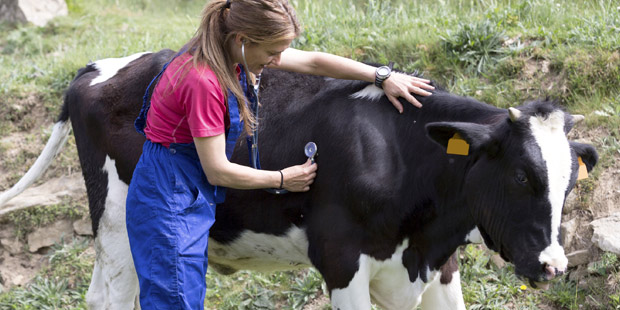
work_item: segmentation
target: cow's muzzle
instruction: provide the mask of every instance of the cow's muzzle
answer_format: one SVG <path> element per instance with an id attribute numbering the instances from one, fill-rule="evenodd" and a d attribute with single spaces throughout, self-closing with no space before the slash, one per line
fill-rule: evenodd
<path id="1" fill-rule="evenodd" d="M 549 281 L 553 280 L 556 276 L 560 276 L 564 274 L 566 270 L 564 269 L 560 269 L 556 267 L 545 264 L 544 267 L 545 274 L 544 275 L 542 281 L 537 281 L 533 279 L 529 279 L 530 285 L 532 288 L 537 289 L 548 290 L 550 286 L 550 282 Z"/>

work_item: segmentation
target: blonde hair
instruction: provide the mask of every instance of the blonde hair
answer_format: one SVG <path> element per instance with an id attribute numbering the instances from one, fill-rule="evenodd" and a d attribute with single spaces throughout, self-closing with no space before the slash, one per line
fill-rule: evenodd
<path id="1" fill-rule="evenodd" d="M 249 43 L 260 44 L 271 44 L 286 39 L 290 39 L 298 36 L 300 32 L 300 27 L 294 10 L 286 0 L 229 0 L 213 0 L 206 5 L 202 13 L 202 20 L 200 26 L 193 37 L 186 45 L 187 50 L 193 57 L 193 65 L 205 64 L 214 72 L 222 88 L 225 98 L 229 97 L 227 90 L 231 90 L 233 94 L 239 101 L 239 113 L 244 122 L 244 129 L 249 134 L 257 122 L 244 103 L 246 99 L 237 77 L 229 50 L 230 42 L 239 34 L 244 36 Z M 246 68 L 247 77 L 250 82 L 254 77 Z"/>

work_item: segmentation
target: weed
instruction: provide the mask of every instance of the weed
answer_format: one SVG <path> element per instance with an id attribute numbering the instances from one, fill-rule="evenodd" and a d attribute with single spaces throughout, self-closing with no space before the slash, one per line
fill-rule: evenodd
<path id="1" fill-rule="evenodd" d="M 300 276 L 295 278 L 292 286 L 290 290 L 286 292 L 288 301 L 292 308 L 293 309 L 300 309 L 307 303 L 316 297 L 321 291 L 323 283 L 323 279 L 319 272 L 314 269 L 310 269 Z"/>
<path id="2" fill-rule="evenodd" d="M 611 273 L 616 274 L 620 272 L 620 263 L 616 254 L 606 252 L 602 255 L 600 260 L 592 263 L 588 267 L 588 271 L 598 274 L 602 276 L 606 276 Z"/>
<path id="3" fill-rule="evenodd" d="M 64 240 L 54 244 L 51 248 L 50 254 L 48 254 L 49 266 L 43 272 L 50 278 L 67 278 L 67 275 L 70 275 L 70 287 L 72 288 L 90 282 L 90 275 L 93 266 L 92 257 L 86 251 L 89 246 L 89 238 L 72 238 L 71 242 L 64 242 Z"/>
<path id="4" fill-rule="evenodd" d="M 597 145 L 601 146 L 598 149 L 601 160 L 600 167 L 607 168 L 615 164 L 616 158 L 620 156 L 620 137 L 612 133 L 612 134 L 602 137 L 596 138 Z"/>
<path id="5" fill-rule="evenodd" d="M 505 52 L 502 46 L 505 34 L 503 30 L 498 29 L 497 25 L 493 24 L 488 20 L 471 24 L 461 23 L 456 31 L 447 31 L 446 35 L 441 37 L 444 50 L 455 59 L 460 64 L 471 72 L 475 72 L 479 74 L 486 72 L 487 68 L 497 63 L 500 59 L 504 57 Z"/>

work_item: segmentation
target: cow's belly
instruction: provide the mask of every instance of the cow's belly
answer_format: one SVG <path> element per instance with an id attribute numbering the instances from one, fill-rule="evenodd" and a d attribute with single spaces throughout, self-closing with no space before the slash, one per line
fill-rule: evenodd
<path id="1" fill-rule="evenodd" d="M 298 269 L 310 267 L 311 265 L 308 255 L 308 241 L 304 230 L 296 226 L 291 226 L 287 233 L 281 236 L 258 233 L 249 230 L 241 233 L 239 238 L 227 244 L 219 243 L 210 237 L 209 242 L 209 265 L 217 271 L 221 273 L 228 274 L 243 269 L 261 271 L 268 271 Z"/>

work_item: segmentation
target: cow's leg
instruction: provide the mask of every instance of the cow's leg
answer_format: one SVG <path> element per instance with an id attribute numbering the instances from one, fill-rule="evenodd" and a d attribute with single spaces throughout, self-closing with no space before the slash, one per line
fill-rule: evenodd
<path id="1" fill-rule="evenodd" d="M 323 209 L 307 216 L 308 256 L 315 267 L 322 275 L 330 292 L 331 301 L 333 310 L 371 310 L 371 304 L 369 291 L 370 269 L 369 263 L 362 254 L 359 235 L 363 234 L 363 230 L 356 226 L 347 223 L 342 220 L 348 216 L 343 205 L 331 204 L 325 204 Z"/>
<path id="2" fill-rule="evenodd" d="M 105 198 L 105 208 L 100 218 L 95 243 L 96 258 L 93 275 L 86 299 L 90 309 L 140 309 L 136 304 L 139 286 L 130 250 L 125 221 L 125 200 L 127 195 L 128 185 L 120 180 L 113 161 L 107 157 L 102 171 L 107 172 L 107 191 Z"/>
<path id="3" fill-rule="evenodd" d="M 371 267 L 367 259 L 363 255 L 359 260 L 359 266 L 357 271 L 347 286 L 343 288 L 331 289 L 331 297 L 332 309 L 339 310 L 362 310 L 371 309 L 372 304 L 370 298 L 369 286 Z"/>
<path id="4" fill-rule="evenodd" d="M 440 268 L 441 274 L 432 281 L 423 294 L 422 299 L 421 306 L 423 310 L 466 310 L 461 288 L 460 275 L 458 268 L 457 253 L 454 253 L 446 263 Z"/>

